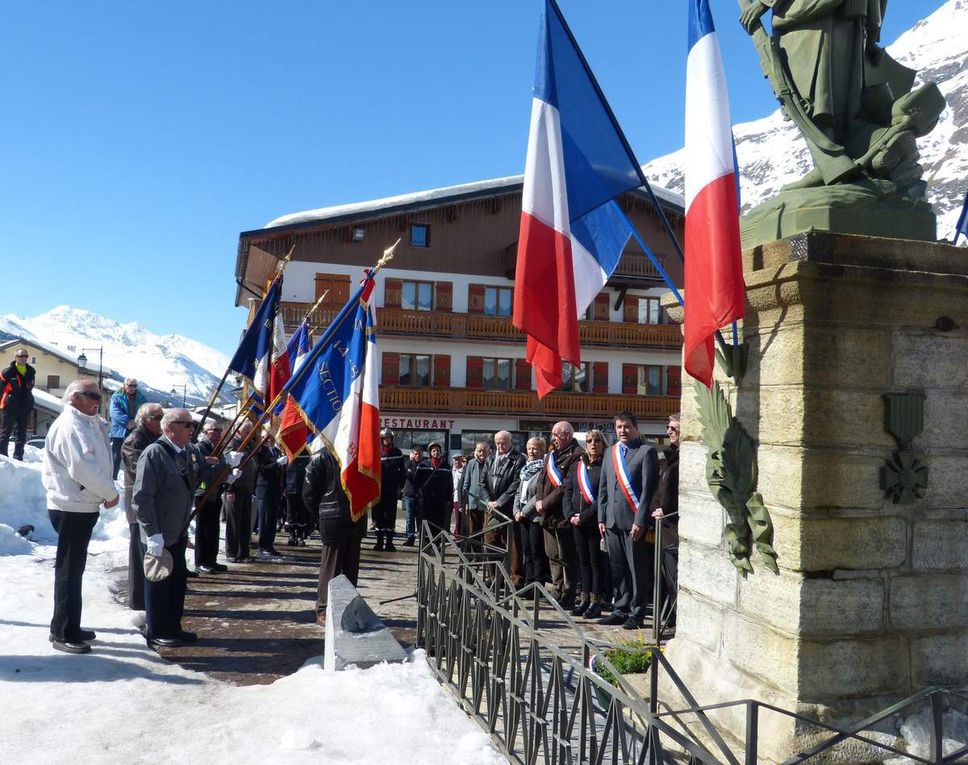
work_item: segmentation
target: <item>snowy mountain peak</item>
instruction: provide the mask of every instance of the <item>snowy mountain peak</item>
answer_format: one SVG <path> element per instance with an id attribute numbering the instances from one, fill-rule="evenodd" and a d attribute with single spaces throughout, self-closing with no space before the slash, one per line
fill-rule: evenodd
<path id="1" fill-rule="evenodd" d="M 88 368 L 100 363 L 100 351 L 103 347 L 103 368 L 121 377 L 135 377 L 155 393 L 154 400 L 171 399 L 170 392 L 173 388 L 180 398 L 184 386 L 186 403 L 205 404 L 228 365 L 228 357 L 196 340 L 175 334 L 157 335 L 138 322 L 121 323 L 86 309 L 60 305 L 34 317 L 26 318 L 8 314 L 0 318 L 0 331 L 11 335 L 28 337 L 55 348 L 74 358 L 83 351 L 88 359 Z"/>
<path id="2" fill-rule="evenodd" d="M 900 36 L 887 50 L 901 63 L 918 71 L 920 81 L 934 81 L 947 99 L 947 107 L 934 131 L 918 141 L 929 197 L 938 219 L 937 234 L 940 239 L 951 238 L 965 192 L 965 180 L 968 176 L 968 45 L 968 0 L 947 0 L 936 10 Z M 782 186 L 802 177 L 813 166 L 807 147 L 796 128 L 778 110 L 767 117 L 733 126 L 741 179 L 741 199 L 744 212 L 776 194 Z M 681 150 L 656 159 L 644 166 L 646 176 L 662 187 L 682 193 L 684 156 Z"/>

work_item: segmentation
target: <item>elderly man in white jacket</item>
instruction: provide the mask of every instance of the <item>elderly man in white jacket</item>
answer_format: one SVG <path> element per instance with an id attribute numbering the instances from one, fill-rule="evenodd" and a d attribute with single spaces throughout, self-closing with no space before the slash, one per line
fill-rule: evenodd
<path id="1" fill-rule="evenodd" d="M 112 460 L 107 424 L 98 415 L 101 397 L 96 383 L 88 378 L 71 382 L 63 395 L 64 409 L 48 431 L 44 452 L 42 480 L 46 491 L 49 516 L 58 536 L 54 585 L 54 611 L 50 629 L 50 640 L 55 649 L 73 654 L 90 653 L 89 641 L 95 639 L 95 632 L 81 629 L 82 581 L 90 538 L 98 517 L 101 503 L 107 509 L 115 506 L 120 499 L 112 477 Z"/>

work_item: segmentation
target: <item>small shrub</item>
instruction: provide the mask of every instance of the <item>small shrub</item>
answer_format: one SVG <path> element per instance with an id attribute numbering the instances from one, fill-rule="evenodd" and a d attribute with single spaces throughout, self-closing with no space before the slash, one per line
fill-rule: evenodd
<path id="1" fill-rule="evenodd" d="M 640 638 L 628 642 L 605 651 L 605 655 L 615 668 L 622 675 L 646 673 L 651 663 L 653 647 L 647 644 Z M 594 665 L 594 672 L 612 685 L 617 685 L 617 679 L 604 663 L 597 661 Z"/>

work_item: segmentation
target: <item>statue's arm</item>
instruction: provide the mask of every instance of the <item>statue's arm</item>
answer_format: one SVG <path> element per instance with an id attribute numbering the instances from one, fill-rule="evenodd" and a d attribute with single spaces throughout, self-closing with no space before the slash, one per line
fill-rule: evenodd
<path id="1" fill-rule="evenodd" d="M 744 29 L 750 34 L 754 32 L 757 22 L 774 3 L 776 0 L 752 0 L 741 10 L 740 22 Z"/>

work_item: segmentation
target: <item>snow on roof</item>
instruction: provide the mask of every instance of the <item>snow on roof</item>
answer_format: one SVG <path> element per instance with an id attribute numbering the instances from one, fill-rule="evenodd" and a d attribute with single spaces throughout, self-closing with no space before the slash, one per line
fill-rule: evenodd
<path id="1" fill-rule="evenodd" d="M 76 366 L 78 356 L 69 351 L 52 344 L 47 343 L 39 340 L 34 337 L 26 337 L 22 336 L 12 340 L 4 342 L 0 342 L 0 351 L 11 346 L 21 344 L 31 345 Z M 113 370 L 105 366 L 102 369 L 102 375 L 107 376 L 113 374 Z M 89 372 L 91 367 L 86 367 Z"/>
<path id="2" fill-rule="evenodd" d="M 45 409 L 59 413 L 63 411 L 63 403 L 60 397 L 54 396 L 47 392 L 39 390 L 35 388 L 33 394 L 35 405 Z"/>
<path id="3" fill-rule="evenodd" d="M 479 196 L 486 196 L 490 192 L 495 194 L 510 190 L 523 184 L 523 174 L 415 192 L 368 201 L 330 206 L 281 216 L 264 225 L 266 229 L 316 222 L 359 215 L 386 212 L 402 207 L 410 207 L 429 204 L 445 200 Z M 680 209 L 684 209 L 684 198 L 680 195 L 653 184 L 653 191 L 659 200 Z"/>

